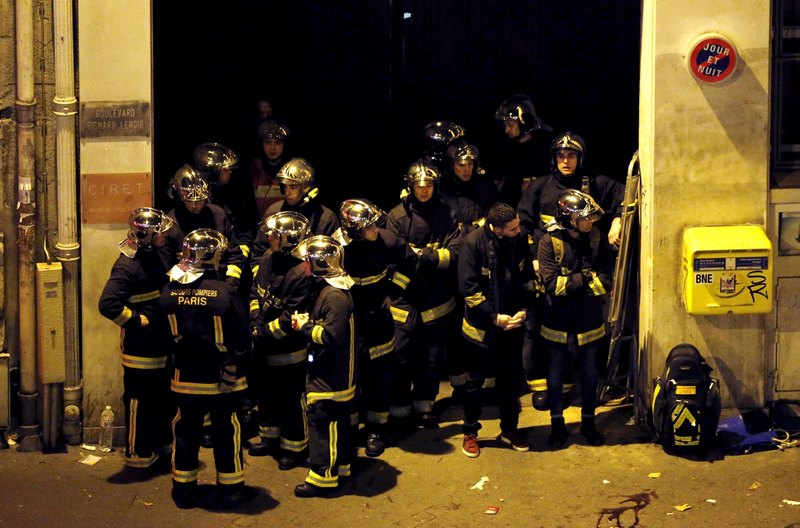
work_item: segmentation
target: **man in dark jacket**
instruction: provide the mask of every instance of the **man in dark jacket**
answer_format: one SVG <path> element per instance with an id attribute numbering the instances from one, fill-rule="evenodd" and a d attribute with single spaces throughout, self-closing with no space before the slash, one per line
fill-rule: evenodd
<path id="1" fill-rule="evenodd" d="M 592 446 L 604 444 L 604 436 L 596 430 L 594 421 L 598 375 L 596 357 L 599 340 L 605 336 L 603 304 L 611 285 L 614 262 L 613 254 L 607 239 L 594 224 L 603 214 L 602 208 L 587 194 L 570 189 L 560 196 L 556 216 L 549 226 L 539 245 L 538 253 L 541 275 L 546 293 L 546 308 L 543 312 L 540 331 L 547 348 L 548 362 L 547 387 L 552 427 L 548 442 L 553 449 L 564 447 L 568 435 L 563 415 L 565 404 L 562 387 L 566 372 L 571 371 L 571 353 L 576 350 L 581 391 L 581 433 Z"/>
<path id="2" fill-rule="evenodd" d="M 340 477 L 350 476 L 353 451 L 350 436 L 350 422 L 355 394 L 359 351 L 357 341 L 352 299 L 349 290 L 353 283 L 342 267 L 343 247 L 332 238 L 321 234 L 303 240 L 296 251 L 306 263 L 306 273 L 313 278 L 308 305 L 310 311 L 293 315 L 292 327 L 303 334 L 308 341 L 309 355 L 306 388 L 309 435 L 309 470 L 303 483 L 295 487 L 295 496 L 302 498 L 326 496 L 336 492 L 340 486 Z"/>
<path id="3" fill-rule="evenodd" d="M 523 324 L 534 299 L 534 276 L 529 247 L 525 238 L 520 236 L 519 218 L 512 207 L 504 203 L 497 203 L 488 210 L 486 225 L 470 233 L 460 244 L 458 271 L 460 291 L 466 305 L 461 333 L 467 342 L 469 373 L 464 396 L 463 454 L 472 458 L 479 456 L 480 452 L 477 437 L 482 406 L 481 389 L 487 371 L 496 372 L 496 385 L 501 431 L 498 440 L 518 451 L 529 451 L 529 444 L 517 429 L 520 410 L 519 390 L 523 380 L 522 357 Z"/>
<path id="4" fill-rule="evenodd" d="M 181 261 L 169 271 L 171 281 L 163 289 L 159 302 L 163 315 L 160 322 L 165 336 L 165 345 L 173 357 L 174 369 L 171 388 L 177 402 L 178 412 L 173 422 L 175 452 L 173 456 L 172 481 L 172 497 L 178 508 L 190 508 L 196 506 L 199 463 L 198 457 L 205 415 L 210 413 L 219 507 L 232 507 L 252 498 L 252 490 L 244 485 L 243 455 L 241 449 L 241 426 L 237 414 L 241 395 L 247 387 L 245 371 L 250 342 L 247 319 L 242 301 L 233 287 L 217 279 L 217 269 L 227 246 L 226 238 L 210 228 L 191 231 L 184 239 Z"/>
<path id="5" fill-rule="evenodd" d="M 160 455 L 168 457 L 172 438 L 170 422 L 175 415 L 169 392 L 170 364 L 153 327 L 159 313 L 158 302 L 161 290 L 167 281 L 167 272 L 171 258 L 166 251 L 164 233 L 172 226 L 172 219 L 159 210 L 150 208 L 139 208 L 130 213 L 128 237 L 119 244 L 120 254 L 112 269 L 99 300 L 98 307 L 102 315 L 120 326 L 123 377 L 126 435 L 125 463 L 129 468 L 153 468 Z"/>

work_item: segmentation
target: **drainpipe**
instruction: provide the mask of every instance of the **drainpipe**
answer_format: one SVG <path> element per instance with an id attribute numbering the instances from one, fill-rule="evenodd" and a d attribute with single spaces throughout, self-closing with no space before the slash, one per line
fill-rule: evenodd
<path id="1" fill-rule="evenodd" d="M 35 239 L 35 205 L 33 201 L 35 176 L 35 139 L 34 130 L 35 116 L 33 42 L 33 9 L 32 0 L 17 0 L 15 5 L 16 27 L 16 62 L 17 70 L 16 89 L 17 93 L 16 108 L 17 132 L 17 179 L 18 239 L 20 355 L 20 451 L 42 450 L 42 442 L 37 421 L 37 402 L 35 294 L 34 255 Z"/>
<path id="2" fill-rule="evenodd" d="M 58 212 L 58 238 L 56 244 L 56 257 L 63 265 L 64 323 L 66 376 L 63 391 L 63 432 L 65 441 L 71 445 L 79 445 L 82 436 L 81 415 L 82 388 L 80 364 L 79 303 L 79 269 L 80 247 L 77 234 L 75 120 L 77 105 L 75 94 L 73 42 L 73 21 L 72 0 L 55 0 L 53 6 L 54 18 L 55 66 L 55 95 L 53 101 L 56 130 L 56 169 Z"/>

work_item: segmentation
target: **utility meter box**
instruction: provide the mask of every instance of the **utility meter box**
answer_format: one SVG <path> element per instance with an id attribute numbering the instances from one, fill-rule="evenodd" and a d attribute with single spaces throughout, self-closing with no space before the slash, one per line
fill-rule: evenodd
<path id="1" fill-rule="evenodd" d="M 772 309 L 772 267 L 773 259 L 771 242 L 761 227 L 750 225 L 733 226 L 695 227 L 686 229 L 683 238 L 684 300 L 688 313 L 698 315 L 769 313 Z"/>

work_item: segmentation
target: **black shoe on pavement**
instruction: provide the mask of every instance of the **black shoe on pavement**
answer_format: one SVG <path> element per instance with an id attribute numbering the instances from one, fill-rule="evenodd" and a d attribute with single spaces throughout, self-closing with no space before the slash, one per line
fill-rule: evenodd
<path id="1" fill-rule="evenodd" d="M 190 509 L 196 507 L 198 500 L 198 496 L 196 488 L 180 489 L 173 488 L 171 492 L 171 497 L 177 508 L 182 509 Z"/>
<path id="2" fill-rule="evenodd" d="M 565 426 L 564 418 L 551 420 L 551 432 L 548 438 L 548 445 L 553 449 L 559 449 L 565 446 L 568 436 L 568 432 Z"/>
<path id="3" fill-rule="evenodd" d="M 385 443 L 383 438 L 381 434 L 373 431 L 368 434 L 365 445 L 365 454 L 369 457 L 378 457 L 384 452 L 385 448 Z"/>
<path id="4" fill-rule="evenodd" d="M 532 405 L 536 410 L 543 411 L 549 410 L 549 406 L 547 400 L 547 391 L 534 391 L 532 394 Z"/>
<path id="5" fill-rule="evenodd" d="M 527 452 L 530 448 L 526 438 L 517 431 L 517 430 L 507 432 L 503 432 L 496 438 L 499 442 L 519 452 Z"/>
<path id="6" fill-rule="evenodd" d="M 249 486 L 235 486 L 234 489 L 229 490 L 225 490 L 226 486 L 221 486 L 217 485 L 218 495 L 217 506 L 222 509 L 229 509 L 234 508 L 251 500 L 255 494 L 253 488 Z"/>
<path id="7" fill-rule="evenodd" d="M 597 430 L 593 421 L 583 420 L 580 429 L 580 433 L 587 441 L 592 446 L 602 446 L 605 442 L 605 436 Z"/>
<path id="8" fill-rule="evenodd" d="M 306 458 L 306 450 L 300 453 L 296 453 L 283 450 L 278 460 L 278 469 L 284 471 L 290 470 L 298 466 L 304 462 Z"/>
<path id="9" fill-rule="evenodd" d="M 338 491 L 338 487 L 332 488 L 322 488 L 306 483 L 295 486 L 294 493 L 297 498 L 321 498 L 333 496 Z"/>
<path id="10" fill-rule="evenodd" d="M 420 418 L 420 422 L 423 428 L 431 430 L 439 428 L 439 419 L 437 415 L 432 413 L 423 413 Z"/>
<path id="11" fill-rule="evenodd" d="M 254 443 L 249 446 L 248 450 L 248 454 L 254 457 L 271 456 L 275 454 L 276 449 L 273 443 L 266 441 L 263 438 L 260 442 Z"/>

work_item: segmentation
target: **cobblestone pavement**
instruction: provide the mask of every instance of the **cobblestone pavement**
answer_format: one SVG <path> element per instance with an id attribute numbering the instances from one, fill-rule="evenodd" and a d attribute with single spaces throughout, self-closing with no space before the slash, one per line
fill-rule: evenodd
<path id="1" fill-rule="evenodd" d="M 274 459 L 246 457 L 246 482 L 258 491 L 254 500 L 234 510 L 221 512 L 202 507 L 179 511 L 170 500 L 171 476 L 143 474 L 126 469 L 118 452 L 103 455 L 95 465 L 82 464 L 81 459 L 96 453 L 72 446 L 62 453 L 18 452 L 14 447 L 0 452 L 0 527 L 146 527 L 195 528 L 324 526 L 328 528 L 365 526 L 415 528 L 498 526 L 523 527 L 665 527 L 675 526 L 800 527 L 800 449 L 775 450 L 731 457 L 716 450 L 708 459 L 700 460 L 666 455 L 643 428 L 634 423 L 630 406 L 599 408 L 598 427 L 607 433 L 607 446 L 589 447 L 577 433 L 580 410 L 571 407 L 566 415 L 571 434 L 568 448 L 554 452 L 546 450 L 549 419 L 546 413 L 533 410 L 526 395 L 520 424 L 530 441 L 532 450 L 523 454 L 501 446 L 494 439 L 500 430 L 495 408 L 486 408 L 480 439 L 482 454 L 473 460 L 461 455 L 460 409 L 451 407 L 443 412 L 440 430 L 419 430 L 389 449 L 379 458 L 364 457 L 362 448 L 353 467 L 354 475 L 339 497 L 324 499 L 296 499 L 292 489 L 305 478 L 304 467 L 280 472 Z M 203 448 L 200 478 L 203 489 L 213 490 L 214 471 L 211 451 Z M 497 507 L 495 515 L 484 513 L 491 507 Z"/>

